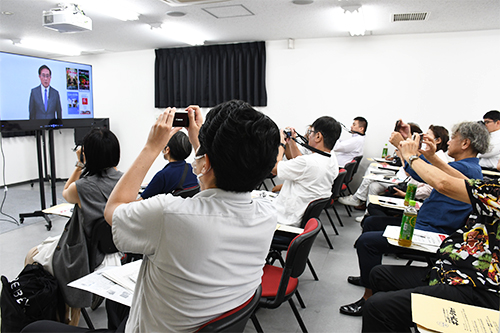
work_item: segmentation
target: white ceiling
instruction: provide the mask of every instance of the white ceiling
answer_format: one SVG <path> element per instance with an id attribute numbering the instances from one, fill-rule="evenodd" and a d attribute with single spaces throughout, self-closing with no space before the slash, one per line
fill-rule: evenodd
<path id="1" fill-rule="evenodd" d="M 175 40 L 176 29 L 160 32 L 151 30 L 149 25 L 167 22 L 176 22 L 198 30 L 208 44 L 267 40 L 343 37 L 349 36 L 341 23 L 341 6 L 358 5 L 363 6 L 367 29 L 375 36 L 384 35 L 486 30 L 500 29 L 500 0 L 316 0 L 310 5 L 298 5 L 289 0 L 232 0 L 214 3 L 193 4 L 188 6 L 173 6 L 165 3 L 169 0 L 118 0 L 120 4 L 134 10 L 140 14 L 139 20 L 124 22 L 104 15 L 102 9 L 96 9 L 88 6 L 88 0 L 74 0 L 93 22 L 93 30 L 79 33 L 63 34 L 42 27 L 42 11 L 57 7 L 62 0 L 0 0 L 0 50 L 10 52 L 42 56 L 57 56 L 53 54 L 23 49 L 13 45 L 11 41 L 28 37 L 79 47 L 88 53 L 116 52 L 184 46 L 189 46 Z M 392 22 L 392 14 L 423 13 L 427 13 L 426 21 Z M 187 14 L 182 17 L 172 17 L 165 14 L 170 11 L 181 11 Z M 235 17 L 216 18 L 216 16 L 232 15 L 234 10 Z M 102 4 L 114 0 L 100 0 Z M 4 15 L 8 11 L 12 15 Z"/>

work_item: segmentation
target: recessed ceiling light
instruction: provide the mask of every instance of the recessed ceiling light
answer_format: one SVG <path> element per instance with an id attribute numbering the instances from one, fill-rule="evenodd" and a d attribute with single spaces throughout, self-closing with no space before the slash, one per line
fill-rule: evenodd
<path id="1" fill-rule="evenodd" d="M 13 13 L 8 11 L 2 11 L 1 14 L 4 15 L 13 15 Z"/>
<path id="2" fill-rule="evenodd" d="M 299 5 L 306 5 L 311 4 L 315 1 L 311 0 L 293 0 L 292 3 Z"/>
<path id="3" fill-rule="evenodd" d="M 186 13 L 185 12 L 177 11 L 169 11 L 171 12 L 167 12 L 166 15 L 173 17 L 181 17 L 186 15 Z"/>

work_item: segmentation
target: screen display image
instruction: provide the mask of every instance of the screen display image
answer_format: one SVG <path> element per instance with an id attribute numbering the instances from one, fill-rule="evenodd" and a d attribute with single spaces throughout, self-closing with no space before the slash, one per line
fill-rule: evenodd
<path id="1" fill-rule="evenodd" d="M 29 56 L 0 52 L 0 118 L 2 131 L 25 130 L 65 127 L 75 123 L 74 119 L 93 119 L 92 69 L 91 65 L 49 59 Z"/>

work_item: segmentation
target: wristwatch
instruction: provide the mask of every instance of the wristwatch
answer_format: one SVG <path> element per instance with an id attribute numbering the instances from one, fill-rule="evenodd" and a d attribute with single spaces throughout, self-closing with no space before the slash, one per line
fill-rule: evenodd
<path id="1" fill-rule="evenodd" d="M 287 150 L 286 149 L 286 145 L 284 143 L 280 143 L 280 146 L 284 148 L 283 149 Z"/>
<path id="2" fill-rule="evenodd" d="M 412 166 L 412 162 L 417 159 L 419 159 L 419 156 L 417 155 L 413 155 L 408 158 L 408 162 L 410 166 L 411 168 Z"/>

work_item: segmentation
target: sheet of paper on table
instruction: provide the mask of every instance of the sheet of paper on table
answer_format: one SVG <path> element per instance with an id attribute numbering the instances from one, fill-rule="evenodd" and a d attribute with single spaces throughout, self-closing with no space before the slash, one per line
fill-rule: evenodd
<path id="1" fill-rule="evenodd" d="M 135 285 L 142 260 L 138 260 L 122 266 L 109 266 L 85 276 L 68 284 L 68 286 L 88 291 L 103 297 L 131 307 Z M 113 281 L 108 277 L 113 277 Z"/>
<path id="2" fill-rule="evenodd" d="M 400 183 L 404 181 L 404 179 L 400 179 L 394 176 L 385 175 L 381 174 L 375 174 L 371 173 L 363 177 L 369 179 L 381 182 L 394 184 L 395 185 Z"/>
<path id="3" fill-rule="evenodd" d="M 498 333 L 500 326 L 499 324 L 500 312 L 495 310 L 468 305 L 425 295 L 412 293 L 412 310 L 413 322 L 419 326 L 419 330 L 427 333 L 430 329 L 432 332 L 455 333 L 468 333 L 472 332 L 483 333 Z"/>
<path id="4" fill-rule="evenodd" d="M 251 197 L 254 198 L 259 198 L 257 197 L 266 198 L 272 201 L 278 196 L 278 193 L 274 193 L 269 191 L 261 190 L 253 190 L 251 193 Z"/>
<path id="5" fill-rule="evenodd" d="M 276 227 L 276 230 L 297 234 L 301 234 L 304 230 L 304 229 L 296 227 L 280 224 L 278 223 Z"/>
<path id="6" fill-rule="evenodd" d="M 432 253 L 436 253 L 440 246 L 442 242 L 448 235 L 415 229 L 412 241 L 412 245 L 408 248 Z M 393 245 L 398 246 L 398 241 L 400 230 L 400 226 L 387 226 L 383 234 L 383 236 L 387 238 L 390 244 Z"/>
<path id="7" fill-rule="evenodd" d="M 373 195 L 369 195 L 369 202 L 373 204 L 375 204 L 386 207 L 396 209 L 403 210 L 407 207 L 404 204 L 404 199 L 402 198 L 390 197 Z M 418 201 L 416 201 L 416 208 L 420 210 L 422 203 Z"/>
<path id="8" fill-rule="evenodd" d="M 63 204 L 56 205 L 49 208 L 43 210 L 44 213 L 48 214 L 61 215 L 59 216 L 71 217 L 73 213 L 74 204 L 66 203 L 61 203 Z"/>

